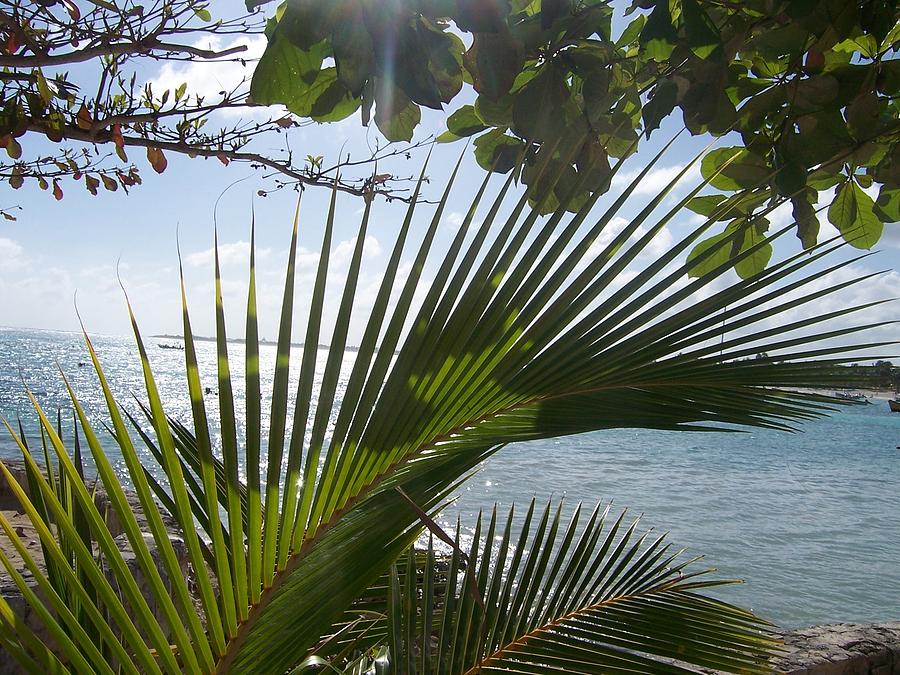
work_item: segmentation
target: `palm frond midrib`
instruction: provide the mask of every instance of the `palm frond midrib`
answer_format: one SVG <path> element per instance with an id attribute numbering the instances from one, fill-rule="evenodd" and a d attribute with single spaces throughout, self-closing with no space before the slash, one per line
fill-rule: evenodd
<path id="1" fill-rule="evenodd" d="M 510 641 L 499 646 L 490 654 L 478 661 L 461 675 L 477 675 L 482 668 L 492 665 L 527 644 L 531 640 L 540 635 L 547 634 L 560 627 L 568 621 L 573 620 L 607 606 L 611 606 L 625 601 L 644 598 L 668 592 L 679 585 L 681 579 L 673 579 L 633 593 L 625 593 L 601 599 L 587 605 L 580 606 L 576 609 L 554 617 L 544 623 L 530 628 Z"/>

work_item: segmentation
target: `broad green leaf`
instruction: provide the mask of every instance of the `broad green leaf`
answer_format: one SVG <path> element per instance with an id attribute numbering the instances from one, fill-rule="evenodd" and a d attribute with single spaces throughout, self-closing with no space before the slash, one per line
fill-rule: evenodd
<path id="1" fill-rule="evenodd" d="M 361 103 L 361 98 L 355 97 L 337 77 L 336 68 L 330 67 L 321 71 L 316 80 L 310 88 L 310 98 L 315 97 L 307 115 L 319 123 L 339 121 L 348 117 L 358 109 Z"/>
<path id="2" fill-rule="evenodd" d="M 476 33 L 496 33 L 506 23 L 506 17 L 511 9 L 510 0 L 498 0 L 486 3 L 479 0 L 457 0 L 457 10 L 455 16 L 456 22 L 460 29 Z"/>
<path id="3" fill-rule="evenodd" d="M 845 180 L 838 189 L 832 202 L 828 210 L 828 219 L 839 231 L 843 233 L 850 230 L 854 225 L 858 216 L 858 209 L 855 192 L 853 188 L 851 180 Z"/>
<path id="4" fill-rule="evenodd" d="M 325 39 L 339 23 L 349 3 L 344 0 L 338 0 L 332 3 L 311 2 L 307 0 L 302 0 L 298 2 L 283 2 L 284 10 L 278 20 L 276 34 L 283 36 L 302 50 L 308 50 Z"/>
<path id="5" fill-rule="evenodd" d="M 465 51 L 465 45 L 459 37 L 434 23 L 423 18 L 417 25 L 427 56 L 428 70 L 438 90 L 441 102 L 448 103 L 462 90 L 463 80 L 463 55 Z"/>
<path id="6" fill-rule="evenodd" d="M 617 47 L 625 47 L 631 45 L 640 35 L 645 25 L 647 20 L 645 15 L 639 15 L 631 21 L 615 43 Z"/>
<path id="7" fill-rule="evenodd" d="M 701 163 L 701 174 L 705 179 L 709 180 L 711 185 L 721 190 L 735 190 L 743 188 L 753 188 L 763 186 L 766 180 L 772 172 L 762 159 L 742 148 L 734 147 L 727 147 L 713 150 L 704 157 Z"/>
<path id="8" fill-rule="evenodd" d="M 787 134 L 782 141 L 782 149 L 786 155 L 791 157 L 810 167 L 820 163 L 832 161 L 836 157 L 841 157 L 854 149 L 856 143 L 849 133 L 845 122 L 839 111 L 832 109 L 826 109 L 821 112 L 800 117 L 796 122 L 800 134 Z"/>
<path id="9" fill-rule="evenodd" d="M 810 249 L 817 243 L 820 224 L 817 217 L 816 210 L 805 194 L 794 196 L 791 200 L 793 209 L 792 213 L 797 226 L 797 235 L 800 240 L 804 250 Z"/>
<path id="10" fill-rule="evenodd" d="M 761 273 L 767 266 L 772 256 L 773 250 L 771 243 L 766 242 L 765 230 L 768 226 L 768 221 L 764 218 L 755 218 L 743 228 L 742 241 L 738 253 L 744 253 L 755 247 L 759 247 L 753 253 L 735 263 L 735 270 L 742 279 L 749 279 Z"/>
<path id="11" fill-rule="evenodd" d="M 874 36 L 870 34 L 865 34 L 852 39 L 847 39 L 833 46 L 834 51 L 844 51 L 852 54 L 858 51 L 861 55 L 870 59 L 875 57 L 878 52 L 878 42 Z"/>
<path id="12" fill-rule="evenodd" d="M 510 95 L 503 96 L 495 100 L 486 96 L 478 95 L 474 106 L 477 117 L 485 124 L 489 126 L 504 127 L 509 127 L 512 123 L 513 105 L 514 97 Z"/>
<path id="13" fill-rule="evenodd" d="M 478 93 L 496 100 L 512 90 L 516 81 L 520 77 L 525 61 L 522 46 L 508 31 L 501 33 L 477 33 L 474 37 L 472 45 L 464 54 L 463 60 L 466 70 L 472 75 L 474 88 Z"/>
<path id="14" fill-rule="evenodd" d="M 303 116 L 307 115 L 318 94 L 310 94 L 310 89 L 317 80 L 326 50 L 324 43 L 320 43 L 307 50 L 300 49 L 278 32 L 274 39 L 269 43 L 254 72 L 250 89 L 250 96 L 253 102 L 262 105 L 281 103 L 297 114 Z"/>
<path id="15" fill-rule="evenodd" d="M 430 60 L 428 31 L 417 29 L 422 25 L 413 19 L 412 23 L 403 23 L 397 27 L 393 25 L 375 30 L 387 32 L 391 37 L 384 36 L 380 39 L 394 39 L 396 43 L 396 52 L 389 52 L 383 57 L 391 61 L 380 64 L 380 72 L 388 74 L 395 86 L 404 92 L 414 103 L 438 110 L 442 108 L 442 93 L 429 66 Z"/>
<path id="16" fill-rule="evenodd" d="M 900 189 L 891 189 L 885 186 L 881 186 L 874 210 L 877 216 L 885 223 L 893 223 L 900 222 Z"/>
<path id="17" fill-rule="evenodd" d="M 357 11 L 338 23 L 335 27 L 332 37 L 332 43 L 339 81 L 343 83 L 353 97 L 361 96 L 364 84 L 374 75 L 375 61 L 374 48 L 371 35 L 362 19 L 361 11 Z"/>
<path id="18" fill-rule="evenodd" d="M 849 180 L 840 186 L 828 211 L 828 219 L 841 233 L 844 239 L 852 246 L 862 249 L 871 249 L 879 240 L 883 231 L 884 224 L 874 212 L 875 202 L 853 180 Z"/>
<path id="19" fill-rule="evenodd" d="M 475 109 L 472 105 L 467 105 L 462 107 L 450 115 L 447 120 L 447 125 L 448 131 L 458 137 L 467 137 L 483 131 L 487 128 L 476 114 Z"/>
<path id="20" fill-rule="evenodd" d="M 421 109 L 414 103 L 399 89 L 378 82 L 376 86 L 375 100 L 376 108 L 374 119 L 378 128 L 388 141 L 411 141 L 415 128 L 421 120 Z"/>
<path id="21" fill-rule="evenodd" d="M 649 138 L 652 131 L 658 128 L 662 120 L 670 114 L 674 108 L 677 100 L 678 88 L 674 81 L 670 79 L 663 79 L 656 87 L 652 96 L 644 106 L 642 112 L 646 137 Z"/>
<path id="22" fill-rule="evenodd" d="M 791 22 L 785 25 L 763 31 L 759 31 L 749 40 L 748 48 L 756 52 L 765 59 L 776 60 L 780 57 L 791 55 L 798 55 L 804 53 L 809 35 L 808 31 L 801 25 L 795 22 Z"/>
<path id="23" fill-rule="evenodd" d="M 712 215 L 720 204 L 726 199 L 725 195 L 717 194 L 715 195 L 708 195 L 695 197 L 688 202 L 686 207 L 694 212 L 707 217 Z"/>
<path id="24" fill-rule="evenodd" d="M 786 94 L 791 104 L 792 111 L 797 115 L 814 114 L 832 107 L 840 92 L 840 82 L 830 74 L 824 73 L 809 78 L 789 83 L 786 90 Z"/>
<path id="25" fill-rule="evenodd" d="M 726 232 L 708 237 L 696 245 L 688 255 L 686 265 L 689 277 L 698 278 L 708 274 L 728 261 L 732 253 L 733 232 Z"/>
<path id="26" fill-rule="evenodd" d="M 640 33 L 640 43 L 643 50 L 649 58 L 658 61 L 664 61 L 669 58 L 678 39 L 677 33 L 673 24 L 668 1 L 658 1 Z"/>
<path id="27" fill-rule="evenodd" d="M 436 142 L 441 144 L 454 142 L 463 138 L 454 134 L 449 131 L 445 131 L 437 136 L 435 139 Z"/>
<path id="28" fill-rule="evenodd" d="M 716 51 L 721 45 L 721 38 L 717 27 L 705 10 L 696 0 L 682 0 L 682 17 L 688 44 L 692 51 L 701 59 L 706 59 Z"/>
<path id="29" fill-rule="evenodd" d="M 486 170 L 493 170 L 499 173 L 508 173 L 517 163 L 525 146 L 521 140 L 508 135 L 501 129 L 495 129 L 480 136 L 474 141 L 475 157 L 479 165 Z"/>
<path id="30" fill-rule="evenodd" d="M 774 175 L 774 184 L 778 189 L 779 193 L 787 197 L 791 197 L 800 191 L 805 187 L 807 180 L 807 173 L 804 167 L 796 161 L 789 160 L 777 166 L 777 171 Z"/>

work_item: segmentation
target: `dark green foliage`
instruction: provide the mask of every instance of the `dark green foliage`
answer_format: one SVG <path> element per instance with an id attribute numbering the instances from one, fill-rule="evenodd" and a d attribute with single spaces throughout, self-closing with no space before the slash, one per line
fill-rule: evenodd
<path id="1" fill-rule="evenodd" d="M 620 158 L 637 151 L 639 134 L 648 136 L 677 109 L 691 134 L 723 135 L 734 129 L 740 133 L 743 153 L 712 185 L 722 191 L 761 197 L 743 215 L 752 217 L 758 205 L 777 195 L 793 200 L 797 236 L 808 250 L 818 239 L 818 192 L 841 183 L 840 204 L 826 215 L 854 247 L 872 248 L 886 223 L 898 220 L 898 100 L 900 61 L 895 59 L 900 32 L 896 3 L 883 0 L 811 2 L 807 0 L 752 1 L 728 4 L 699 0 L 637 0 L 624 14 L 635 16 L 619 36 L 611 35 L 612 5 L 604 0 L 465 0 L 303 0 L 289 3 L 254 76 L 254 95 L 261 102 L 283 102 L 300 114 L 322 120 L 346 117 L 361 104 L 364 124 L 374 100 L 376 125 L 389 140 L 409 140 L 419 120 L 418 106 L 437 108 L 453 100 L 466 80 L 479 95 L 475 106 L 464 106 L 450 114 L 443 142 L 476 135 L 475 154 L 481 167 L 505 173 L 512 169 L 514 149 L 539 154 L 544 146 L 554 147 L 553 170 L 570 182 L 584 155 Z M 338 75 L 334 90 L 297 69 L 288 75 L 285 42 L 300 60 L 305 50 L 323 50 L 335 59 Z M 557 189 L 556 199 L 574 213 L 592 190 L 607 188 L 603 180 Z M 547 191 L 525 162 L 518 177 L 530 187 L 533 205 L 545 198 Z M 469 49 L 450 31 L 452 27 L 472 35 Z M 879 185 L 878 208 L 861 191 Z M 760 271 L 763 259 L 737 271 L 743 276 Z"/>

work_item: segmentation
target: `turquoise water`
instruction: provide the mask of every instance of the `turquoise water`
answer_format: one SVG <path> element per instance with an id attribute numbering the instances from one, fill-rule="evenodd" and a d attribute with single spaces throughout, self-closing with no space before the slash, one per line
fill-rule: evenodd
<path id="1" fill-rule="evenodd" d="M 717 596 L 746 606 L 784 627 L 839 621 L 876 621 L 900 619 L 900 449 L 900 414 L 891 415 L 885 402 L 851 408 L 806 425 L 800 434 L 761 431 L 738 434 L 698 434 L 621 430 L 511 446 L 498 453 L 463 489 L 459 499 L 440 519 L 453 524 L 458 513 L 471 525 L 479 508 L 489 509 L 495 501 L 506 507 L 514 500 L 524 508 L 532 496 L 541 501 L 565 495 L 567 503 L 608 501 L 642 515 L 644 526 L 670 532 L 671 541 L 705 557 L 724 576 L 745 578 L 746 584 L 719 590 Z M 56 363 L 65 371 L 86 407 L 100 420 L 102 400 L 91 368 L 77 365 L 89 359 L 79 336 L 75 334 L 0 328 L 0 414 L 11 421 L 21 414 L 27 430 L 35 428 L 22 383 L 28 386 L 47 410 L 68 409 Z M 112 385 L 123 401 L 143 386 L 131 339 L 98 336 L 94 341 Z M 159 349 L 159 340 L 146 340 L 167 411 L 188 420 L 189 409 L 183 377 L 183 352 Z M 197 344 L 204 384 L 213 384 L 214 344 Z M 261 358 L 264 379 L 270 382 L 275 350 L 263 346 Z M 17 456 L 16 447 L 0 433 L 0 457 Z M 243 356 L 241 345 L 229 346 L 237 363 Z"/>

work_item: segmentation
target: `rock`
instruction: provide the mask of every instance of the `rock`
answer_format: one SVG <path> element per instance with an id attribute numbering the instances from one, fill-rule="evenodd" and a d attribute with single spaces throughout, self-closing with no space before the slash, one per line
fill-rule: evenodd
<path id="1" fill-rule="evenodd" d="M 786 632 L 782 636 L 785 643 L 785 654 L 775 662 L 776 671 L 790 675 L 900 675 L 900 621 L 882 624 L 838 624 L 817 626 Z"/>

